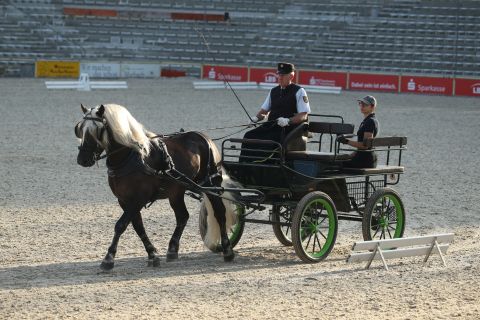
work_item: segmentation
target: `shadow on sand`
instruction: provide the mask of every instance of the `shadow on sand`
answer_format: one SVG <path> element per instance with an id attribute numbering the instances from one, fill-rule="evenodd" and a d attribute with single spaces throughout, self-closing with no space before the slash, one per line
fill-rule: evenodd
<path id="1" fill-rule="evenodd" d="M 106 272 L 99 268 L 101 260 L 57 263 L 29 266 L 20 266 L 0 268 L 0 289 L 22 289 L 87 284 L 116 281 L 128 281 L 152 278 L 170 278 L 203 274 L 236 272 L 244 270 L 267 269 L 283 268 L 291 266 L 296 266 L 304 264 L 296 256 L 291 248 L 275 247 L 257 247 L 242 249 L 233 262 L 224 262 L 222 255 L 204 251 L 198 252 L 192 252 L 181 254 L 178 260 L 173 262 L 166 262 L 164 255 L 160 267 L 155 268 L 147 266 L 147 257 L 116 258 L 114 270 Z M 338 259 L 328 258 L 324 263 L 332 263 Z"/>

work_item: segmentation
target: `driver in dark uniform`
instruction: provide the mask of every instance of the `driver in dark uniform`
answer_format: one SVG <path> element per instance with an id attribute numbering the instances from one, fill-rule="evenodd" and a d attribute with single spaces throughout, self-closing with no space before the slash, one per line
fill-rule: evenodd
<path id="1" fill-rule="evenodd" d="M 303 88 L 293 83 L 295 72 L 294 64 L 289 63 L 278 63 L 277 69 L 278 81 L 278 85 L 271 90 L 256 116 L 251 119 L 255 123 L 261 121 L 267 118 L 267 122 L 254 129 L 247 132 L 244 136 L 245 139 L 253 139 L 272 140 L 281 143 L 284 137 L 300 123 L 307 121 L 307 117 L 311 110 L 306 92 Z M 271 149 L 275 148 L 263 145 L 243 143 L 241 149 L 248 148 L 253 149 L 257 148 L 266 149 Z M 243 149 L 240 157 L 240 161 L 250 161 L 244 157 L 242 156 L 251 156 L 253 153 Z M 256 156 L 260 155 L 257 152 Z"/>

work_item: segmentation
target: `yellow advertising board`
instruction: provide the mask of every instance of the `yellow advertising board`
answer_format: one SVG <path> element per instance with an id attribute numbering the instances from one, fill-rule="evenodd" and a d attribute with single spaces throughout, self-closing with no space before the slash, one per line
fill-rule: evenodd
<path id="1" fill-rule="evenodd" d="M 35 70 L 35 77 L 50 77 L 73 78 L 78 78 L 80 71 L 80 63 L 77 61 L 36 61 Z"/>

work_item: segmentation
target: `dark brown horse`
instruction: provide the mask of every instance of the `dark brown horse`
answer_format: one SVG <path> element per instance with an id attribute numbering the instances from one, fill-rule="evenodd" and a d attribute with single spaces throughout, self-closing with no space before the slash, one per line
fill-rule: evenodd
<path id="1" fill-rule="evenodd" d="M 167 250 L 167 261 L 178 258 L 179 242 L 189 217 L 184 200 L 185 192 L 191 188 L 195 192 L 200 192 L 196 185 L 207 186 L 221 186 L 222 180 L 219 152 L 213 142 L 203 134 L 196 132 L 185 132 L 161 138 L 143 128 L 123 106 L 109 104 L 87 109 L 82 104 L 83 118 L 75 127 L 75 134 L 80 140 L 79 151 L 77 161 L 81 166 L 90 167 L 98 160 L 101 153 L 106 152 L 108 172 L 108 182 L 113 193 L 117 198 L 123 212 L 115 226 L 113 239 L 106 255 L 101 264 L 102 269 L 108 270 L 113 268 L 119 238 L 130 223 L 142 241 L 148 254 L 149 265 L 159 266 L 160 260 L 157 251 L 146 234 L 141 215 L 141 209 L 146 205 L 158 199 L 168 199 L 176 218 L 176 225 Z M 215 195 L 204 195 L 207 205 L 209 221 L 219 225 L 209 225 L 205 239 L 206 246 L 212 249 L 221 243 L 225 261 L 230 261 L 235 257 L 226 232 L 232 223 L 232 206 Z"/>

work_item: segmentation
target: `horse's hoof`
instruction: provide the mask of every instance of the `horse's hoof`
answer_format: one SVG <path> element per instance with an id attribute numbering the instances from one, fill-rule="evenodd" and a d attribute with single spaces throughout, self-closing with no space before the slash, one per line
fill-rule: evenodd
<path id="1" fill-rule="evenodd" d="M 226 262 L 230 262 L 234 260 L 235 255 L 233 251 L 233 250 L 229 249 L 227 253 L 224 253 L 223 258 L 224 256 L 224 261 Z"/>
<path id="2" fill-rule="evenodd" d="M 157 256 L 153 258 L 148 260 L 148 267 L 160 267 L 160 258 Z"/>
<path id="3" fill-rule="evenodd" d="M 166 259 L 167 263 L 168 262 L 174 261 L 178 259 L 178 252 L 167 252 Z"/>
<path id="4" fill-rule="evenodd" d="M 114 266 L 114 262 L 113 261 L 109 262 L 103 261 L 102 262 L 100 266 L 103 271 L 108 271 L 112 270 Z"/>

